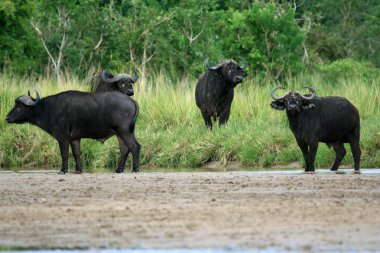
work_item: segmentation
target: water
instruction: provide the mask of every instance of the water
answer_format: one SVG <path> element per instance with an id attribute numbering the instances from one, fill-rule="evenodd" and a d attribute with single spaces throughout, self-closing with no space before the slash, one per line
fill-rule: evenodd
<path id="1" fill-rule="evenodd" d="M 235 171 L 246 172 L 250 174 L 266 174 L 270 175 L 287 174 L 305 174 L 304 169 L 269 169 L 247 168 L 232 169 L 226 168 L 221 167 L 221 168 L 181 168 L 158 168 L 140 169 L 140 172 L 147 173 L 158 173 L 156 172 L 170 173 L 179 172 L 177 173 L 188 172 L 196 173 L 203 172 L 230 172 Z M 60 169 L 36 169 L 14 168 L 3 168 L 5 169 L 0 169 L 0 173 L 58 173 Z M 333 172 L 328 169 L 316 169 L 315 174 L 354 174 L 354 169 L 339 169 L 338 172 Z M 105 168 L 96 168 L 92 169 L 84 169 L 84 173 L 113 173 L 115 169 Z M 380 175 L 380 169 L 376 168 L 366 169 L 365 168 L 360 170 L 360 174 L 367 174 Z M 125 172 L 130 174 L 130 171 L 126 169 Z M 69 170 L 69 173 L 73 173 L 73 170 Z"/>
<path id="2" fill-rule="evenodd" d="M 6 252 L 7 253 L 66 253 L 254 253 L 252 252 L 259 253 L 272 253 L 277 252 L 275 253 L 289 252 L 289 251 L 274 249 L 257 249 L 253 250 L 245 249 L 158 249 L 101 249 L 90 249 L 86 250 L 37 250 L 15 251 L 3 251 L 2 253 Z M 296 250 L 291 252 L 297 252 Z"/>
<path id="3" fill-rule="evenodd" d="M 271 248 L 267 248 L 265 249 L 98 249 L 76 250 L 34 250 L 12 251 L 2 251 L 2 253 L 283 253 L 287 253 L 291 251 Z M 371 251 L 360 251 L 351 250 L 347 251 L 328 251 L 332 253 L 343 252 L 361 252 L 363 253 Z M 291 252 L 306 252 L 304 251 L 296 251 L 292 250 Z"/>

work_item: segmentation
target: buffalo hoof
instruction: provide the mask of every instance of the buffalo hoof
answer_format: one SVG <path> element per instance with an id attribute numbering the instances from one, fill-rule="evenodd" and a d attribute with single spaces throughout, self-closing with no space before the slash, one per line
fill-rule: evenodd
<path id="1" fill-rule="evenodd" d="M 115 173 L 122 173 L 124 171 L 121 169 L 117 169 L 116 168 Z"/>
<path id="2" fill-rule="evenodd" d="M 75 174 L 82 174 L 82 170 L 77 170 L 76 169 Z"/>
<path id="3" fill-rule="evenodd" d="M 137 169 L 133 169 L 132 172 L 136 173 L 140 171 L 139 170 L 137 167 Z"/>
<path id="4" fill-rule="evenodd" d="M 359 170 L 354 170 L 354 174 L 361 174 L 361 171 Z"/>
<path id="5" fill-rule="evenodd" d="M 66 174 L 67 171 L 62 170 L 58 173 L 61 174 Z"/>
<path id="6" fill-rule="evenodd" d="M 315 171 L 305 171 L 305 174 L 315 174 Z"/>

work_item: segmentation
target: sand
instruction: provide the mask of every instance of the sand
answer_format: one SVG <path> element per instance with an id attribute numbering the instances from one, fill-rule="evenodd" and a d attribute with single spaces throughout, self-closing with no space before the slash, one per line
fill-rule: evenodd
<path id="1" fill-rule="evenodd" d="M 40 171 L 33 173 L 0 173 L 0 248 L 12 247 L 53 249 L 57 248 L 72 249 L 84 248 L 161 249 L 235 249 L 319 251 L 380 251 L 380 175 L 363 174 L 359 175 L 348 173 L 344 174 L 322 173 L 310 174 L 298 173 L 294 174 L 242 172 L 179 172 L 175 173 L 155 172 L 148 172 L 116 174 L 112 173 L 86 173 L 79 175 L 71 173 L 64 175 Z"/>

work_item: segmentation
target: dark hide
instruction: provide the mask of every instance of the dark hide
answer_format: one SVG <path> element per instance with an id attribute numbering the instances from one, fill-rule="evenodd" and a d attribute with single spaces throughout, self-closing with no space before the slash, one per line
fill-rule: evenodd
<path id="1" fill-rule="evenodd" d="M 212 129 L 212 122 L 211 118 L 218 119 L 220 125 L 227 123 L 230 115 L 231 104 L 234 97 L 234 88 L 243 81 L 243 78 L 247 75 L 245 71 L 232 60 L 227 60 L 214 67 L 215 70 L 209 68 L 205 73 L 201 74 L 196 85 L 195 96 L 196 103 L 202 114 L 205 124 L 208 128 Z"/>
<path id="2" fill-rule="evenodd" d="M 282 110 L 286 109 L 287 116 L 289 121 L 290 128 L 294 135 L 298 145 L 302 151 L 305 162 L 305 171 L 315 171 L 314 163 L 319 141 L 325 143 L 330 147 L 333 147 L 336 154 L 336 158 L 331 170 L 336 171 L 345 155 L 346 151 L 343 144 L 348 143 L 350 144 L 355 164 L 355 171 L 360 171 L 360 161 L 361 151 L 359 146 L 360 138 L 360 119 L 358 110 L 346 98 L 340 97 L 315 97 L 309 100 L 306 100 L 300 97 L 299 93 L 292 91 L 286 95 L 283 99 L 271 102 L 271 107 L 278 110 Z M 303 95 L 307 98 L 309 96 Z"/>
<path id="3" fill-rule="evenodd" d="M 62 161 L 61 173 L 68 173 L 68 167 L 69 145 L 71 145 L 73 155 L 76 162 L 76 173 L 82 173 L 82 164 L 80 158 L 80 142 L 81 138 L 89 138 L 103 141 L 112 136 L 116 135 L 119 141 L 120 147 L 120 155 L 119 162 L 116 172 L 123 172 L 128 154 L 131 151 L 133 158 L 133 171 L 137 172 L 139 168 L 139 161 L 140 145 L 137 141 L 134 134 L 134 127 L 139 108 L 137 103 L 132 99 L 125 95 L 119 92 L 86 93 L 77 91 L 66 91 L 59 94 L 36 100 L 27 95 L 16 98 L 14 108 L 7 114 L 6 121 L 10 123 L 22 123 L 29 122 L 43 129 L 58 141 L 61 153 Z"/>
<path id="4" fill-rule="evenodd" d="M 103 71 L 95 76 L 94 77 L 91 82 L 91 92 L 102 92 L 115 91 L 119 91 L 126 95 L 131 96 L 135 95 L 134 94 L 133 84 L 136 82 L 138 77 L 136 73 L 134 77 L 131 77 L 127 74 L 120 74 L 115 76 L 105 70 L 103 70 Z"/>

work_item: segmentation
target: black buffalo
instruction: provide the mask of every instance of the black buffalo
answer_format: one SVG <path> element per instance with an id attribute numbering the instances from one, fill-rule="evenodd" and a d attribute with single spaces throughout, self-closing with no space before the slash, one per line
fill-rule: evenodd
<path id="1" fill-rule="evenodd" d="M 275 90 L 284 88 L 278 86 L 272 90 L 271 95 L 274 101 L 271 103 L 271 107 L 277 110 L 286 110 L 287 115 L 290 127 L 303 154 L 305 162 L 305 172 L 315 172 L 314 163 L 319 141 L 325 143 L 330 147 L 333 147 L 336 154 L 336 158 L 331 170 L 336 171 L 345 155 L 346 151 L 344 147 L 344 143 L 349 143 L 352 151 L 355 165 L 355 171 L 359 173 L 361 151 L 359 146 L 360 138 L 360 119 L 358 110 L 346 98 L 329 96 L 327 97 L 317 97 L 315 89 L 308 87 L 304 87 L 311 90 L 313 94 L 303 95 L 296 91 L 290 91 L 280 97 L 275 96 Z"/>
<path id="2" fill-rule="evenodd" d="M 135 71 L 133 78 L 127 74 L 123 73 L 124 74 L 119 74 L 115 76 L 105 70 L 103 70 L 100 74 L 96 75 L 91 82 L 91 91 L 94 92 L 117 91 L 119 91 L 125 94 L 125 95 L 132 96 L 134 95 L 134 90 L 132 86 L 138 79 L 138 75 Z"/>
<path id="3" fill-rule="evenodd" d="M 230 115 L 230 110 L 234 95 L 234 88 L 243 81 L 243 78 L 247 75 L 244 71 L 245 63 L 244 59 L 242 59 L 244 65 L 240 66 L 233 60 L 226 60 L 217 65 L 212 67 L 208 66 L 208 59 L 206 59 L 205 64 L 208 70 L 199 76 L 197 86 L 196 84 L 195 97 L 196 103 L 200 110 L 206 126 L 211 129 L 212 127 L 211 117 L 215 120 L 219 119 L 219 125 L 227 123 Z"/>
<path id="4" fill-rule="evenodd" d="M 137 103 L 132 99 L 125 95 L 119 92 L 111 92 L 89 93 L 74 91 L 67 91 L 55 95 L 40 99 L 38 91 L 35 99 L 31 97 L 29 91 L 27 95 L 21 96 L 16 99 L 14 108 L 10 111 L 6 117 L 6 122 L 19 124 L 27 122 L 31 123 L 43 129 L 58 141 L 62 159 L 62 165 L 60 173 L 64 173 L 68 172 L 68 167 L 69 145 L 71 145 L 72 151 L 76 164 L 76 173 L 82 173 L 82 164 L 80 158 L 80 142 L 81 138 L 89 138 L 104 141 L 111 136 L 116 135 L 119 141 L 120 149 L 120 156 L 118 166 L 115 172 L 123 172 L 129 151 L 131 151 L 133 158 L 133 171 L 137 172 L 139 168 L 139 161 L 140 145 L 137 141 L 134 134 L 135 123 L 139 108 Z"/>

